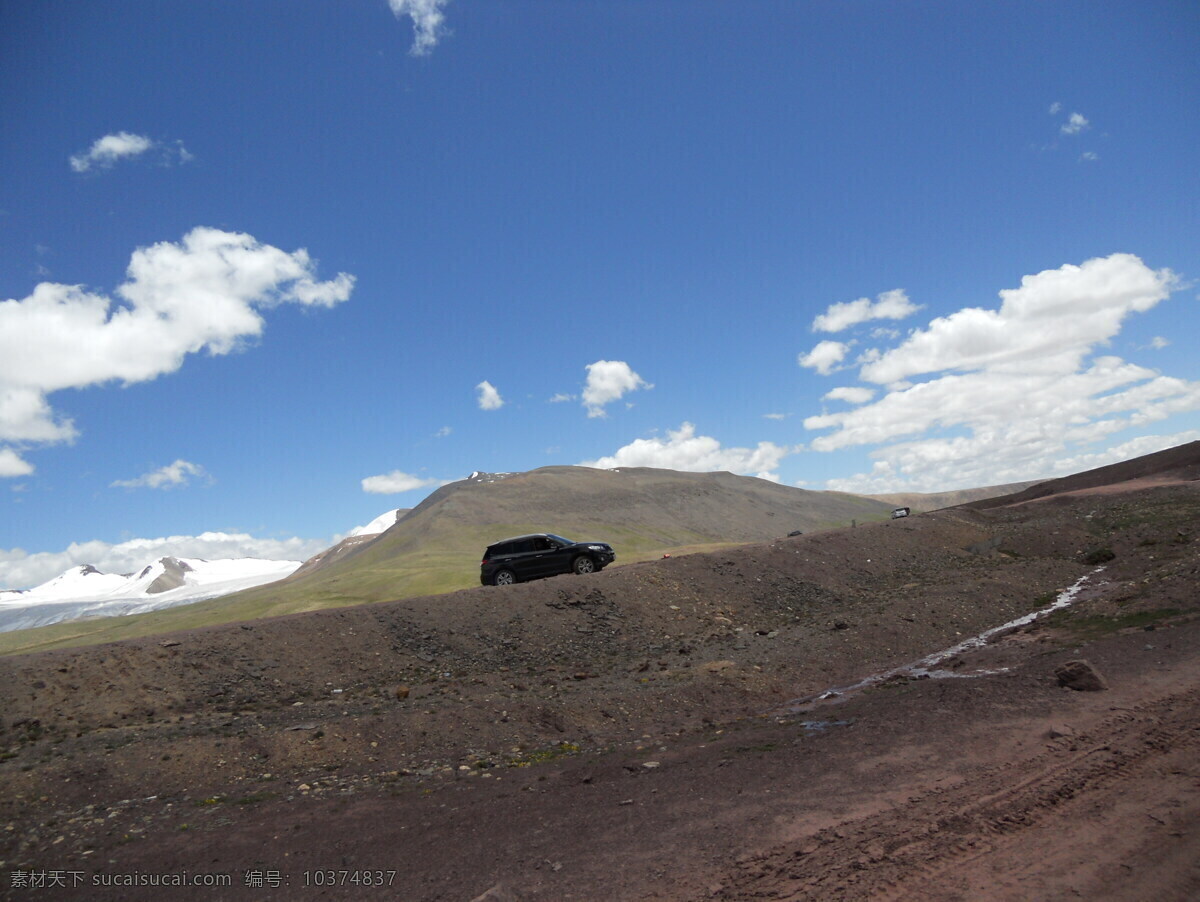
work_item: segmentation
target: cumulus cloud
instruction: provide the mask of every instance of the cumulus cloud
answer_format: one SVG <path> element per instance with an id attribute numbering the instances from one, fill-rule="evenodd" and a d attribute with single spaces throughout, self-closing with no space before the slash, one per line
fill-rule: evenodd
<path id="1" fill-rule="evenodd" d="M 28 553 L 21 549 L 0 550 L 0 588 L 23 589 L 41 585 L 75 566 L 90 565 L 106 573 L 131 574 L 164 556 L 209 560 L 251 558 L 286 561 L 302 561 L 334 544 L 328 539 L 262 539 L 245 533 L 205 532 L 196 536 L 179 535 L 159 538 L 140 538 L 114 544 L 97 540 L 71 544 L 64 551 Z"/>
<path id="2" fill-rule="evenodd" d="M 798 361 L 799 365 L 806 368 L 812 368 L 822 375 L 829 375 L 844 359 L 849 349 L 849 345 L 844 343 L 830 340 L 823 340 L 814 347 L 809 353 L 798 355 Z"/>
<path id="3" fill-rule="evenodd" d="M 1050 115 L 1057 115 L 1063 108 L 1063 104 L 1059 102 L 1055 102 L 1050 105 L 1049 110 Z"/>
<path id="4" fill-rule="evenodd" d="M 1158 452 L 1200 439 L 1200 430 L 1191 430 L 1171 435 L 1150 435 L 1142 436 L 1099 452 L 1087 453 L 1059 459 L 1053 462 L 1052 475 L 1068 475 L 1093 469 Z"/>
<path id="5" fill-rule="evenodd" d="M 134 251 L 127 272 L 127 280 L 116 289 L 117 300 L 81 286 L 42 282 L 26 299 L 0 301 L 0 443 L 10 443 L 9 454 L 18 453 L 20 445 L 71 442 L 78 434 L 73 422 L 56 415 L 46 399 L 52 392 L 119 381 L 127 385 L 179 370 L 188 354 L 224 355 L 237 350 L 262 334 L 265 322 L 259 311 L 287 303 L 328 308 L 349 298 L 355 277 L 344 272 L 324 283 L 316 280 L 314 263 L 304 249 L 288 253 L 246 235 L 199 227 L 186 234 L 180 243 L 164 242 Z"/>
<path id="6" fill-rule="evenodd" d="M 652 389 L 653 385 L 645 381 L 624 361 L 600 360 L 587 366 L 587 380 L 582 395 L 582 401 L 590 418 L 606 416 L 605 405 L 621 398 L 629 392 L 641 389 Z"/>
<path id="7" fill-rule="evenodd" d="M 361 482 L 363 491 L 374 494 L 397 494 L 421 488 L 444 484 L 441 480 L 429 478 L 423 478 L 408 474 L 399 470 L 395 470 L 390 473 L 363 478 Z"/>
<path id="8" fill-rule="evenodd" d="M 888 386 L 882 398 L 847 411 L 808 417 L 803 423 L 810 430 L 833 430 L 810 443 L 814 450 L 828 452 L 855 446 L 886 445 L 872 452 L 872 471 L 828 483 L 831 489 L 864 492 L 909 490 L 936 491 L 972 485 L 997 484 L 1069 472 L 1064 461 L 1079 461 L 1087 444 L 1109 441 L 1120 430 L 1139 428 L 1200 407 L 1200 383 L 1170 377 L 1112 355 L 1091 356 L 1096 349 L 1107 346 L 1130 314 L 1146 312 L 1168 297 L 1179 281 L 1169 270 L 1152 270 L 1134 255 L 1117 254 L 1024 277 L 1019 288 L 1001 291 L 999 309 L 969 308 L 935 320 L 896 347 L 863 364 L 859 375 L 864 381 Z"/>
<path id="9" fill-rule="evenodd" d="M 129 480 L 120 480 L 112 482 L 110 487 L 167 489 L 188 484 L 192 477 L 211 480 L 203 467 L 182 459 L 178 459 L 171 464 Z"/>
<path id="10" fill-rule="evenodd" d="M 861 374 L 865 381 L 885 384 L 920 374 L 945 370 L 1014 369 L 1021 371 L 1073 372 L 1089 349 L 1116 336 L 1128 314 L 1147 311 L 1170 295 L 1178 280 L 1169 270 L 1151 270 L 1134 254 L 1115 254 L 1023 277 L 1020 288 L 1000 291 L 1003 303 L 997 311 L 971 307 L 932 321 L 927 328 L 914 333 L 900 346 L 863 367 Z"/>
<path id="11" fill-rule="evenodd" d="M 814 319 L 812 326 L 813 331 L 824 332 L 838 332 L 864 322 L 883 319 L 900 320 L 922 309 L 910 301 L 903 289 L 895 289 L 879 294 L 875 302 L 865 297 L 853 301 L 832 304 L 825 312 Z"/>
<path id="12" fill-rule="evenodd" d="M 756 448 L 723 448 L 716 438 L 696 435 L 696 426 L 685 421 L 678 430 L 668 430 L 666 439 L 659 437 L 636 440 L 616 451 L 613 455 L 581 463 L 582 466 L 604 469 L 623 467 L 650 467 L 692 472 L 726 471 L 778 481 L 777 469 L 781 460 L 791 452 L 790 448 L 769 442 L 759 442 Z"/>
<path id="13" fill-rule="evenodd" d="M 35 471 L 33 466 L 23 459 L 14 451 L 8 448 L 0 448 L 0 477 L 18 477 L 28 475 Z"/>
<path id="14" fill-rule="evenodd" d="M 443 10 L 450 0 L 388 0 L 392 12 L 398 18 L 406 15 L 412 20 L 414 31 L 414 42 L 409 52 L 415 56 L 428 55 L 437 44 L 444 32 L 445 15 Z"/>
<path id="15" fill-rule="evenodd" d="M 1075 135 L 1079 134 L 1091 126 L 1089 122 L 1082 114 L 1073 111 L 1068 118 L 1067 122 L 1062 125 L 1060 130 L 1063 135 Z"/>
<path id="16" fill-rule="evenodd" d="M 495 410 L 501 408 L 505 403 L 498 391 L 489 381 L 485 380 L 475 387 L 478 393 L 477 399 L 478 405 L 481 410 Z"/>
<path id="17" fill-rule="evenodd" d="M 131 159 L 150 153 L 162 164 L 184 163 L 194 159 L 180 141 L 168 142 L 159 142 L 142 135 L 122 131 L 103 136 L 95 141 L 88 150 L 72 155 L 69 159 L 72 170 L 82 173 L 97 169 L 109 169 L 119 161 Z"/>
<path id="18" fill-rule="evenodd" d="M 854 404 L 862 404 L 871 400 L 875 394 L 875 389 L 863 387 L 852 387 L 848 386 L 836 388 L 827 393 L 823 399 L 832 400 L 842 400 Z"/>

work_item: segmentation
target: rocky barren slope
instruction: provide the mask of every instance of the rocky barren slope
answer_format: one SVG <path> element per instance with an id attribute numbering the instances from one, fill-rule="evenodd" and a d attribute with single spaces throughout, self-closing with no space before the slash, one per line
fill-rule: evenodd
<path id="1" fill-rule="evenodd" d="M 409 899 L 853 899 L 1193 898 L 1200 889 L 1200 705 L 1200 481 L 1200 444 L 1165 458 L 987 510 L 959 509 L 504 588 L 487 588 L 0 660 L 0 895 L 26 899 L 28 875 L 62 876 L 54 898 L 105 899 L 396 898 Z M 931 679 L 902 667 L 1048 604 L 1069 586 L 1079 587 L 1074 605 L 947 658 Z M 1056 668 L 1083 657 L 1107 679 L 1107 691 L 1073 692 L 1058 685 Z M 112 885 L 163 878 L 230 882 L 217 888 Z"/>

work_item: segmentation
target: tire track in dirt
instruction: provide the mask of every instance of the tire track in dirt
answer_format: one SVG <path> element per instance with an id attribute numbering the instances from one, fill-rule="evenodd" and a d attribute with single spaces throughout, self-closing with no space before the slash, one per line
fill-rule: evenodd
<path id="1" fill-rule="evenodd" d="M 820 831 L 792 845 L 742 859 L 737 872 L 729 875 L 720 897 L 729 899 L 846 900 L 901 900 L 926 897 L 930 883 L 1022 839 L 1029 828 L 1069 819 L 1073 808 L 1099 804 L 1142 771 L 1155 766 L 1171 753 L 1200 745 L 1200 690 L 1192 689 L 1117 713 L 1089 732 L 1054 740 L 1048 750 L 1026 760 L 992 768 L 949 790 L 937 789 L 912 799 L 905 807 Z"/>

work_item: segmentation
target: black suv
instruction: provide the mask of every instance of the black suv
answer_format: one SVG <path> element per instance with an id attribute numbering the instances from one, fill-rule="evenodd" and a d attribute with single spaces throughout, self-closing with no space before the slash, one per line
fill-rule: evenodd
<path id="1" fill-rule="evenodd" d="M 610 544 L 595 542 L 575 542 L 554 534 L 531 534 L 506 539 L 491 545 L 486 549 L 481 565 L 480 582 L 485 585 L 507 585 L 517 582 L 571 572 L 583 574 L 599 571 L 615 559 L 615 554 Z"/>

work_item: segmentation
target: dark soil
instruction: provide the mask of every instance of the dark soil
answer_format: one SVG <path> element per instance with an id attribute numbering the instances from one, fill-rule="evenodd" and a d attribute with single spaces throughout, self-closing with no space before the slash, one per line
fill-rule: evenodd
<path id="1" fill-rule="evenodd" d="M 17 899 L 246 899 L 347 898 L 423 900 L 780 899 L 1186 899 L 1200 896 L 1200 596 L 1200 483 L 1158 472 L 1152 486 L 1109 482 L 980 511 L 963 509 L 520 585 L 308 614 L 109 645 L 0 658 L 0 897 Z M 898 668 L 1039 608 L 1084 579 L 1075 605 L 939 663 L 933 679 Z M 1076 693 L 1057 684 L 1055 669 L 1084 658 L 1105 677 L 1108 691 Z M 845 692 L 864 678 L 896 670 L 892 676 Z"/>

